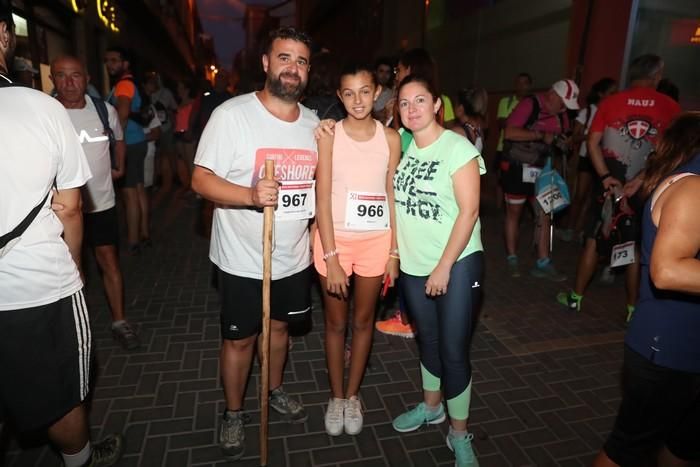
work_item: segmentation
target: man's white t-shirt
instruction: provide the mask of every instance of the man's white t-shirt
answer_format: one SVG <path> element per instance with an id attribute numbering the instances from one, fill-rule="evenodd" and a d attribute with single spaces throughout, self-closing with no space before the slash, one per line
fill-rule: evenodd
<path id="1" fill-rule="evenodd" d="M 4 235 L 17 226 L 51 189 L 55 179 L 58 190 L 82 187 L 91 175 L 87 160 L 67 112 L 58 101 L 39 91 L 26 88 L 10 87 L 0 89 L 0 139 L 2 146 L 0 161 L 0 235 Z M 0 311 L 17 310 L 49 304 L 71 295 L 82 288 L 82 283 L 76 266 L 62 237 L 63 225 L 51 209 L 49 197 L 34 220 L 18 241 L 0 259 Z"/>
<path id="2" fill-rule="evenodd" d="M 299 104 L 300 112 L 299 118 L 293 122 L 287 122 L 274 117 L 262 104 L 254 92 L 229 99 L 214 111 L 202 134 L 195 159 L 195 164 L 210 169 L 218 176 L 238 185 L 252 187 L 264 176 L 264 163 L 267 158 L 274 158 L 276 179 L 284 181 L 310 181 L 314 179 L 318 156 L 314 132 L 319 120 L 311 110 Z M 243 277 L 262 279 L 262 268 L 263 216 L 262 210 L 218 205 L 215 209 L 209 258 L 222 270 L 230 274 Z M 308 220 L 276 220 L 274 225 L 272 263 L 272 280 L 290 276 L 307 268 L 311 262 L 309 247 Z"/>
<path id="3" fill-rule="evenodd" d="M 588 107 L 584 107 L 577 113 L 576 121 L 580 123 L 584 126 L 584 135 L 588 135 L 589 129 L 595 115 L 597 111 L 597 106 L 594 104 L 590 104 L 591 114 L 589 118 L 588 113 Z M 579 157 L 587 157 L 587 145 L 585 140 L 580 144 Z"/>
<path id="4" fill-rule="evenodd" d="M 111 162 L 108 136 L 105 134 L 102 122 L 91 98 L 85 95 L 86 105 L 81 109 L 66 109 L 80 140 L 88 162 L 92 176 L 82 191 L 83 212 L 88 213 L 102 212 L 115 206 L 115 195 L 111 173 Z M 123 133 L 116 109 L 110 104 L 105 102 L 108 114 L 108 121 L 116 140 L 123 141 Z"/>

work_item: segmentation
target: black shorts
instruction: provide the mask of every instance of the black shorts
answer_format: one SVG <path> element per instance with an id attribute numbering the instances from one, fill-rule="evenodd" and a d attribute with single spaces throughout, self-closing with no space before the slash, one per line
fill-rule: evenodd
<path id="1" fill-rule="evenodd" d="M 577 171 L 580 172 L 589 173 L 592 175 L 598 177 L 595 171 L 591 161 L 589 157 L 583 157 L 579 156 L 578 160 Z"/>
<path id="2" fill-rule="evenodd" d="M 664 444 L 678 458 L 689 461 L 700 460 L 700 374 L 692 374 L 658 366 L 625 345 L 622 381 L 623 391 L 622 399 L 617 418 L 612 431 L 603 448 L 610 459 L 623 467 L 645 465 L 643 461 L 653 458 L 656 450 Z"/>
<path id="3" fill-rule="evenodd" d="M 125 175 L 115 182 L 115 186 L 122 188 L 133 188 L 140 184 L 144 184 L 144 162 L 148 147 L 146 140 L 139 143 L 126 145 L 126 168 Z"/>
<path id="4" fill-rule="evenodd" d="M 528 200 L 534 199 L 535 193 L 535 183 L 527 183 L 523 182 L 523 166 L 520 162 L 508 160 L 504 157 L 500 164 L 501 173 L 500 178 L 501 184 L 506 200 L 509 204 L 521 204 Z"/>
<path id="5" fill-rule="evenodd" d="M 84 233 L 85 243 L 92 248 L 109 245 L 118 246 L 119 242 L 119 236 L 118 217 L 116 207 L 113 207 L 104 211 L 92 213 L 85 213 L 83 218 L 84 222 Z"/>
<path id="6" fill-rule="evenodd" d="M 257 334 L 261 331 L 262 317 L 262 280 L 235 276 L 219 270 L 218 288 L 221 299 L 221 334 L 224 339 L 235 340 L 243 339 Z M 309 318 L 311 311 L 311 291 L 312 267 L 310 266 L 302 271 L 287 277 L 272 281 L 270 298 L 271 308 L 271 319 L 289 323 L 303 322 Z"/>
<path id="7" fill-rule="evenodd" d="M 5 413 L 21 432 L 42 428 L 49 426 L 80 404 L 85 398 L 89 389 L 91 358 L 91 333 L 87 308 L 81 291 L 51 304 L 12 311 L 0 311 L 0 367 L 2 371 L 2 383 L 0 387 L 0 412 Z"/>

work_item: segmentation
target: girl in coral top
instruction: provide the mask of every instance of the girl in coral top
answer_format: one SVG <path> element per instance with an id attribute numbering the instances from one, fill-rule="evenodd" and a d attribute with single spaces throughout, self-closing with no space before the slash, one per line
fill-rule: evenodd
<path id="1" fill-rule="evenodd" d="M 371 116 L 373 104 L 382 90 L 369 66 L 354 65 L 342 70 L 338 94 L 347 112 L 347 117 L 336 124 L 333 135 L 323 134 L 318 142 L 319 159 L 316 180 L 318 230 L 314 240 L 314 264 L 320 275 L 325 313 L 325 345 L 331 392 L 331 397 L 325 417 L 326 430 L 330 435 L 357 434 L 362 430 L 362 407 L 358 396 L 360 384 L 364 374 L 371 344 L 376 303 L 383 285 L 392 286 L 399 269 L 394 217 L 393 177 L 400 158 L 400 137 L 396 131 L 385 127 Z M 347 387 L 343 389 L 344 373 L 344 346 L 347 323 L 351 278 L 353 278 L 354 300 L 350 365 Z"/>

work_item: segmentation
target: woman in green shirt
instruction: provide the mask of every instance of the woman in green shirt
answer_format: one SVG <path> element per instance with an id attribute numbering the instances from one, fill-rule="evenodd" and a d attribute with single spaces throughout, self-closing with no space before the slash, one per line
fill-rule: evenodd
<path id="1" fill-rule="evenodd" d="M 392 424 L 399 433 L 413 431 L 425 423 L 436 424 L 445 420 L 446 416 L 441 400 L 441 389 L 445 392 L 450 420 L 448 447 L 454 451 L 458 467 L 479 466 L 471 446 L 473 435 L 466 432 L 471 390 L 471 368 L 468 356 L 472 329 L 472 319 L 480 298 L 483 263 L 479 216 L 480 175 L 485 173 L 484 162 L 476 148 L 465 138 L 439 125 L 435 118 L 442 102 L 430 81 L 418 75 L 409 75 L 400 83 L 398 105 L 403 125 L 412 131 L 414 138 L 403 156 L 394 178 L 395 202 L 400 263 L 408 311 L 417 329 L 424 399 L 418 406 L 396 418 Z"/>

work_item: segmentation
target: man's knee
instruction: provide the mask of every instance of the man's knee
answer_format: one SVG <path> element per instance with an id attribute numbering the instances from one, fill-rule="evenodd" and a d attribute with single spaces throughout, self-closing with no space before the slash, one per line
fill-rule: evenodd
<path id="1" fill-rule="evenodd" d="M 238 339 L 234 340 L 230 339 L 223 339 L 222 350 L 225 353 L 245 353 L 253 350 L 256 339 L 256 334 L 242 339 Z"/>
<path id="2" fill-rule="evenodd" d="M 119 262 L 115 245 L 104 245 L 95 247 L 95 255 L 97 256 L 98 262 L 104 274 L 111 276 L 120 273 Z"/>

